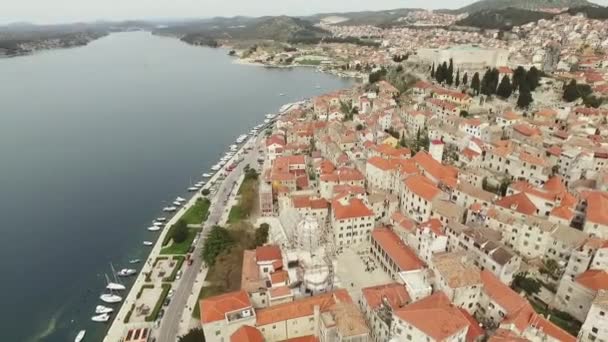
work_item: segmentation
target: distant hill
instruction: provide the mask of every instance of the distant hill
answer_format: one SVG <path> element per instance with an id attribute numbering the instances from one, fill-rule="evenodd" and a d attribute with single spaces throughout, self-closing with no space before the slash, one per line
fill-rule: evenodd
<path id="1" fill-rule="evenodd" d="M 583 6 L 571 8 L 567 11 L 569 14 L 574 15 L 581 13 L 587 17 L 591 19 L 599 19 L 601 20 L 608 19 L 608 7 L 596 6 Z"/>
<path id="2" fill-rule="evenodd" d="M 407 15 L 411 12 L 421 10 L 413 8 L 402 8 L 400 9 L 396 9 L 380 11 L 367 11 L 353 12 L 331 13 L 325 13 L 304 17 L 302 17 L 303 19 L 317 23 L 329 18 L 342 18 L 338 24 L 339 25 L 351 25 L 355 26 L 360 25 L 386 26 L 397 22 L 397 20 Z"/>
<path id="3" fill-rule="evenodd" d="M 299 18 L 284 16 L 278 16 L 276 17 L 270 17 L 252 18 L 248 17 L 218 18 L 189 21 L 159 29 L 154 33 L 165 34 L 193 37 L 197 39 L 236 39 L 251 40 L 264 39 L 280 41 L 287 41 L 295 39 L 307 39 L 324 37 L 330 35 L 326 31 L 314 26 L 312 22 Z"/>
<path id="4" fill-rule="evenodd" d="M 531 10 L 537 10 L 543 8 L 552 8 L 559 9 L 567 7 L 591 6 L 595 5 L 586 0 L 482 0 L 461 8 L 457 12 L 464 13 L 473 13 L 486 10 L 494 10 L 505 9 L 510 7 Z"/>
<path id="5" fill-rule="evenodd" d="M 456 23 L 457 26 L 464 26 L 475 27 L 483 29 L 509 29 L 515 26 L 519 26 L 542 19 L 551 19 L 554 15 L 549 13 L 515 8 L 504 8 L 506 9 L 490 10 L 484 10 L 476 12 L 457 22 Z"/>

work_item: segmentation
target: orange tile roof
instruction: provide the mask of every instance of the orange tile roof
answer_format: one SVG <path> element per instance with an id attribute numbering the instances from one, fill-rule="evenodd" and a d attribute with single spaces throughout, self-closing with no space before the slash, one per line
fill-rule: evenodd
<path id="1" fill-rule="evenodd" d="M 230 342 L 264 342 L 264 338 L 260 331 L 253 327 L 247 325 L 243 325 L 233 333 L 230 337 Z"/>
<path id="2" fill-rule="evenodd" d="M 418 257 L 415 252 L 405 245 L 401 239 L 390 229 L 380 227 L 382 228 L 375 228 L 372 232 L 372 238 L 388 256 L 398 267 L 402 271 L 407 271 L 420 269 L 424 268 L 424 264 Z"/>
<path id="3" fill-rule="evenodd" d="M 255 251 L 256 253 L 256 262 L 266 261 L 282 260 L 282 255 L 280 247 L 275 245 L 267 245 L 265 246 L 257 247 Z"/>
<path id="4" fill-rule="evenodd" d="M 347 205 L 342 205 L 339 201 L 335 200 L 333 201 L 332 206 L 334 218 L 337 220 L 349 219 L 354 218 L 365 217 L 369 217 L 374 215 L 372 210 L 367 207 L 361 200 L 357 198 L 352 198 Z"/>
<path id="5" fill-rule="evenodd" d="M 444 293 L 440 291 L 422 299 L 403 308 L 393 311 L 396 316 L 414 326 L 428 336 L 435 340 L 440 341 L 444 340 L 465 329 L 469 328 L 470 322 L 463 316 L 461 311 L 457 307 L 453 306 L 448 298 Z"/>
<path id="6" fill-rule="evenodd" d="M 608 193 L 604 192 L 594 191 L 590 191 L 582 194 L 586 201 L 588 205 L 586 215 L 586 219 L 591 222 L 604 225 L 608 225 Z"/>
<path id="7" fill-rule="evenodd" d="M 289 277 L 288 272 L 284 270 L 279 270 L 281 271 L 277 271 L 270 273 L 270 279 L 272 284 L 285 283 L 288 281 Z"/>
<path id="8" fill-rule="evenodd" d="M 336 171 L 340 182 L 357 181 L 363 181 L 365 178 L 363 174 L 358 170 L 353 168 L 349 168 L 343 167 L 341 168 L 340 168 Z"/>
<path id="9" fill-rule="evenodd" d="M 370 308 L 375 309 L 379 308 L 382 304 L 387 303 L 394 310 L 402 307 L 411 302 L 411 299 L 403 284 L 394 283 L 362 288 L 361 290 L 367 304 Z"/>
<path id="10" fill-rule="evenodd" d="M 405 179 L 404 183 L 409 190 L 415 194 L 421 197 L 430 202 L 440 194 L 441 190 L 427 178 L 421 175 L 414 175 Z"/>
<path id="11" fill-rule="evenodd" d="M 337 302 L 345 302 L 352 303 L 352 300 L 347 291 L 342 288 L 331 293 L 326 293 L 297 300 L 292 302 L 280 304 L 266 308 L 260 309 L 256 311 L 256 318 L 257 326 L 261 326 L 274 323 L 281 322 L 291 319 L 313 315 L 315 306 L 319 306 L 321 312 L 325 312 L 331 309 Z"/>
<path id="12" fill-rule="evenodd" d="M 458 177 L 458 169 L 448 167 L 435 160 L 431 155 L 426 152 L 420 151 L 412 158 L 420 168 L 432 176 L 437 180 L 446 183 L 448 183 L 454 180 Z"/>
<path id="13" fill-rule="evenodd" d="M 202 323 L 204 324 L 225 319 L 225 314 L 234 311 L 251 307 L 251 303 L 248 295 L 246 291 L 240 290 L 241 291 L 232 292 L 207 298 L 200 301 L 200 318 Z"/>
<path id="14" fill-rule="evenodd" d="M 588 270 L 575 278 L 575 281 L 589 289 L 595 291 L 604 290 L 608 290 L 608 274 L 606 271 L 598 270 Z"/>
<path id="15" fill-rule="evenodd" d="M 276 287 L 269 289 L 269 293 L 271 298 L 275 298 L 288 296 L 292 294 L 292 291 L 288 285 L 284 286 Z"/>
<path id="16" fill-rule="evenodd" d="M 520 213 L 527 215 L 535 215 L 538 209 L 525 193 L 521 192 L 516 194 L 504 197 L 495 202 L 497 206 L 498 205 L 505 208 L 514 210 Z"/>
<path id="17" fill-rule="evenodd" d="M 480 327 L 480 323 L 471 315 L 465 310 L 461 308 L 458 308 L 463 317 L 469 322 L 469 326 L 466 337 L 466 341 L 469 342 L 477 341 L 485 333 L 484 329 Z"/>
<path id="18" fill-rule="evenodd" d="M 538 128 L 529 126 L 530 125 L 525 124 L 521 123 L 523 124 L 517 124 L 513 126 L 513 129 L 519 133 L 523 135 L 528 137 L 541 134 L 540 130 Z"/>
<path id="19" fill-rule="evenodd" d="M 506 285 L 499 280 L 493 273 L 487 270 L 483 270 L 480 275 L 483 285 L 483 290 L 490 298 L 504 309 L 507 314 L 513 313 L 527 305 L 529 305 L 527 301 Z"/>
<path id="20" fill-rule="evenodd" d="M 500 328 L 496 330 L 496 332 L 489 338 L 488 342 L 529 342 L 529 340 L 528 339 L 519 337 L 516 333 L 510 330 Z"/>
<path id="21" fill-rule="evenodd" d="M 542 157 L 536 156 L 527 152 L 523 151 L 521 151 L 519 155 L 519 159 L 530 164 L 538 165 L 539 166 L 543 166 L 543 167 L 547 165 L 547 161 Z"/>

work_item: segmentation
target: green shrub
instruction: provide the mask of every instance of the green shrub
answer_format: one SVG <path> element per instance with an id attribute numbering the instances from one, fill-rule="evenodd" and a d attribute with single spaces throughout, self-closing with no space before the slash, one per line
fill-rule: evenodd
<path id="1" fill-rule="evenodd" d="M 177 273 L 181 268 L 185 260 L 185 257 L 180 255 L 181 256 L 174 256 L 173 259 L 177 261 L 175 266 L 171 274 L 163 279 L 164 282 L 171 282 L 175 281 L 175 280 Z"/>
<path id="2" fill-rule="evenodd" d="M 156 320 L 165 300 L 171 288 L 171 284 L 163 284 L 162 287 L 163 289 L 155 306 L 153 310 L 149 315 L 145 317 L 145 321 L 148 322 L 152 322 Z"/>

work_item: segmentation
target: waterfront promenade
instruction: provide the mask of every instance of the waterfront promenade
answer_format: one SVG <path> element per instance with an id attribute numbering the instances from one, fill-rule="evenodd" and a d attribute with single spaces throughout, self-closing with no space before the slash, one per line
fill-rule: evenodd
<path id="1" fill-rule="evenodd" d="M 231 197 L 236 196 L 238 185 L 243 178 L 245 165 L 255 166 L 259 142 L 263 139 L 261 132 L 247 141 L 226 165 L 229 165 L 240 157 L 244 158 L 233 171 L 228 173 L 225 179 L 221 179 L 222 171 L 216 173 L 208 180 L 203 189 L 217 189 L 209 195 L 211 202 L 207 219 L 203 224 L 203 230 L 192 253 L 193 261 L 192 265 L 188 266 L 184 263 L 182 277 L 172 283 L 173 294 L 170 305 L 165 308 L 165 314 L 162 318 L 159 329 L 153 329 L 151 336 L 156 338 L 156 341 L 176 341 L 178 334 L 184 333 L 191 321 L 184 321 L 184 317 L 190 317 L 196 303 L 199 291 L 205 278 L 207 270 L 203 264 L 200 255 L 206 234 L 214 224 L 223 223 L 227 205 L 223 203 L 231 203 Z M 127 331 L 131 327 L 135 328 L 144 327 L 153 328 L 155 322 L 137 323 L 124 323 L 125 318 L 137 299 L 137 294 L 143 285 L 150 284 L 145 281 L 145 274 L 152 270 L 154 261 L 160 256 L 163 242 L 169 231 L 169 227 L 178 222 L 181 218 L 202 196 L 199 190 L 194 196 L 179 209 L 167 223 L 163 229 L 114 320 L 103 341 L 108 342 L 120 342 Z M 251 147 L 251 151 L 246 151 L 246 147 Z M 160 281 L 155 286 L 161 286 Z M 152 307 L 156 303 L 151 303 Z"/>

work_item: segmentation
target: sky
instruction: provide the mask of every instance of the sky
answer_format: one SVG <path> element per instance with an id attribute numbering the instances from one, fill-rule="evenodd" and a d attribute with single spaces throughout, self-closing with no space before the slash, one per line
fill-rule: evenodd
<path id="1" fill-rule="evenodd" d="M 377 10 L 412 7 L 433 9 L 434 8 L 459 8 L 476 0 L 0 0 L 0 23 L 23 22 L 30 22 L 40 24 L 63 23 L 84 21 L 171 18 L 201 18 L 205 17 L 245 15 L 250 16 L 275 15 L 304 15 L 325 12 L 337 12 L 367 10 Z M 595 0 L 597 4 L 608 5 L 608 0 Z"/>

